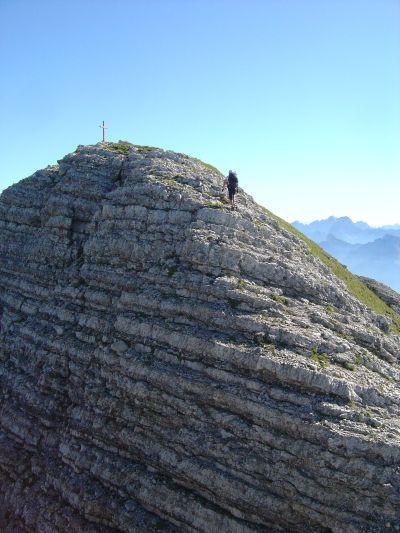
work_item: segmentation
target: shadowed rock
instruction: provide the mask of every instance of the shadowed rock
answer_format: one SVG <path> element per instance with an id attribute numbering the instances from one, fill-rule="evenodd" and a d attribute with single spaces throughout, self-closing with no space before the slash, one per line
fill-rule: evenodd
<path id="1" fill-rule="evenodd" d="M 399 467 L 400 452 L 398 368 L 400 337 L 385 333 L 389 322 L 357 301 L 325 265 L 310 253 L 308 246 L 273 220 L 242 191 L 238 196 L 239 210 L 229 211 L 221 194 L 221 176 L 201 162 L 173 152 L 130 147 L 120 154 L 110 142 L 80 147 L 53 166 L 41 171 L 4 191 L 0 199 L 0 373 L 1 389 L 0 434 L 0 524 L 3 531 L 166 532 L 377 532 L 400 527 Z"/>

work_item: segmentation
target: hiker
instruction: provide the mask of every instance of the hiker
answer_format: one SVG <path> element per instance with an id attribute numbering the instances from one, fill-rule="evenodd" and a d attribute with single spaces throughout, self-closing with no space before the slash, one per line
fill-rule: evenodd
<path id="1" fill-rule="evenodd" d="M 235 171 L 229 170 L 229 174 L 228 175 L 224 180 L 223 191 L 226 187 L 228 189 L 229 199 L 231 203 L 231 208 L 233 209 L 236 207 L 235 202 L 235 195 L 238 191 L 238 180 L 237 175 Z"/>

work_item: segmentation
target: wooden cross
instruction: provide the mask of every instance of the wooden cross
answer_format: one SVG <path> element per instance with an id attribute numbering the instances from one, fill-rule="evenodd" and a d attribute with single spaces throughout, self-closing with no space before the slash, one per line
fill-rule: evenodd
<path id="1" fill-rule="evenodd" d="M 103 138 L 103 142 L 105 142 L 105 129 L 109 128 L 105 125 L 104 119 L 99 127 L 102 128 Z"/>

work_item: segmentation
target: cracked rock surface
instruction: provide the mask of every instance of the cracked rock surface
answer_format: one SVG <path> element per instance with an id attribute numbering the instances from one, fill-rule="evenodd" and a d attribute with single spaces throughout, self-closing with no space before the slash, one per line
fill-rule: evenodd
<path id="1" fill-rule="evenodd" d="M 239 210 L 229 211 L 221 194 L 222 178 L 211 167 L 179 153 L 131 147 L 125 155 L 114 150 L 108 142 L 79 147 L 75 152 L 4 191 L 0 203 L 0 530 L 6 532 L 265 532 L 319 532 L 350 533 L 400 530 L 399 336 L 388 333 L 388 321 L 360 303 L 325 265 L 310 253 L 308 246 L 273 220 L 242 190 L 238 197 Z"/>

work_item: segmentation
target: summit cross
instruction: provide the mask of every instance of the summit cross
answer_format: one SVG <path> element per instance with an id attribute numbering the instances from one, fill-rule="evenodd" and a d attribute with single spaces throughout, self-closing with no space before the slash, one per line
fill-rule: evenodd
<path id="1" fill-rule="evenodd" d="M 102 141 L 105 142 L 105 129 L 109 128 L 108 127 L 107 125 L 106 127 L 104 120 L 103 120 L 101 125 L 98 127 L 102 128 L 102 132 L 103 136 Z"/>

